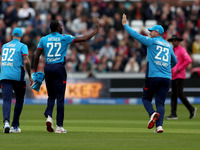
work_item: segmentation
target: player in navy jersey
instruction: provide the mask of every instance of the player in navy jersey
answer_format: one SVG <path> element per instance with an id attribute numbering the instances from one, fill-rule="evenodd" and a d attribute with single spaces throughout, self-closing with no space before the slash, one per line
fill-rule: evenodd
<path id="1" fill-rule="evenodd" d="M 122 23 L 127 32 L 134 38 L 144 45 L 147 46 L 147 64 L 146 77 L 145 84 L 143 90 L 143 94 L 142 98 L 143 104 L 149 115 L 150 119 L 147 126 L 149 129 L 153 128 L 155 123 L 156 123 L 156 128 L 155 132 L 158 133 L 162 133 L 163 131 L 163 121 L 165 110 L 164 106 L 165 100 L 171 84 L 171 68 L 172 68 L 176 65 L 177 61 L 175 54 L 174 54 L 172 46 L 166 41 L 162 38 L 162 34 L 164 33 L 164 28 L 160 25 L 156 25 L 152 28 L 148 28 L 151 37 L 147 37 L 142 35 L 138 33 L 127 25 L 126 22 L 126 16 L 127 15 L 123 14 L 122 19 Z M 157 111 L 155 111 L 151 102 L 154 95 L 156 95 L 155 100 L 156 107 Z"/>
<path id="2" fill-rule="evenodd" d="M 33 83 L 33 81 L 31 77 L 31 67 L 30 62 L 28 56 L 28 47 L 24 44 L 20 42 L 22 35 L 22 30 L 19 28 L 15 28 L 12 33 L 13 39 L 12 41 L 7 43 L 3 45 L 2 49 L 1 64 L 1 79 L 0 77 L 3 99 L 3 115 L 4 129 L 4 133 L 8 133 L 10 132 L 17 133 L 22 131 L 19 127 L 19 121 L 20 115 L 22 111 L 26 87 L 25 76 L 24 65 L 28 73 L 30 82 L 31 82 L 30 87 Z M 11 101 L 12 101 L 13 90 L 14 90 L 16 97 L 16 101 L 14 110 L 14 114 L 11 129 L 9 124 L 10 120 Z"/>
<path id="3" fill-rule="evenodd" d="M 42 37 L 39 43 L 34 62 L 34 71 L 37 71 L 38 64 L 40 55 L 41 55 L 42 51 L 44 51 L 45 55 L 45 61 L 46 65 L 44 69 L 45 79 L 48 94 L 47 107 L 44 114 L 47 118 L 46 122 L 47 130 L 47 131 L 52 132 L 54 132 L 52 115 L 55 102 L 56 99 L 57 101 L 57 114 L 56 121 L 57 123 L 55 133 L 66 133 L 67 131 L 63 128 L 64 112 L 64 100 L 67 74 L 65 68 L 65 58 L 67 50 L 68 45 L 71 43 L 84 42 L 90 39 L 98 32 L 99 26 L 99 19 L 97 19 L 96 23 L 96 27 L 92 32 L 87 35 L 84 35 L 79 37 L 75 37 L 71 35 L 62 34 L 62 26 L 59 22 L 55 20 L 50 23 L 50 26 L 51 32 L 48 36 Z"/>

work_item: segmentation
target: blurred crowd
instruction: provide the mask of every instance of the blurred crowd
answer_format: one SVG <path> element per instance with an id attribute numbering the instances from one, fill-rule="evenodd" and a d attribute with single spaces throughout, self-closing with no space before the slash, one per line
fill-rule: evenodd
<path id="1" fill-rule="evenodd" d="M 37 48 L 38 43 L 41 37 L 50 33 L 49 25 L 51 21 L 55 19 L 60 21 L 63 26 L 63 33 L 67 34 L 71 34 L 75 36 L 85 35 L 93 29 L 97 17 L 100 18 L 100 28 L 98 34 L 88 42 L 77 44 L 72 43 L 68 49 L 66 59 L 66 68 L 68 72 L 87 72 L 92 71 L 96 73 L 117 72 L 145 72 L 146 68 L 146 47 L 142 45 L 132 38 L 129 35 L 124 29 L 121 23 L 121 17 L 123 13 L 127 14 L 128 22 L 135 20 L 141 20 L 144 22 L 147 20 L 155 20 L 164 27 L 165 31 L 163 36 L 166 40 L 174 34 L 178 35 L 184 39 L 181 45 L 185 47 L 192 58 L 196 54 L 200 54 L 200 4 L 199 0 L 195 0 L 185 4 L 182 0 L 177 0 L 173 3 L 168 3 L 164 1 L 159 2 L 155 0 L 149 1 L 143 0 L 134 2 L 128 1 L 117 2 L 112 0 L 108 1 L 99 0 L 87 2 L 88 1 L 73 1 L 59 2 L 55 0 L 49 2 L 45 0 L 28 2 L 26 1 L 6 2 L 0 1 L 0 51 L 3 44 L 10 41 L 12 29 L 17 26 L 23 29 L 23 35 L 22 42 L 28 45 L 30 58 L 32 61 L 34 58 L 34 54 Z M 45 63 L 43 55 L 39 64 L 39 70 L 43 70 Z M 193 67 L 198 67 L 200 62 L 194 60 L 189 69 Z M 141 30 L 141 34 L 148 36 L 148 32 Z"/>

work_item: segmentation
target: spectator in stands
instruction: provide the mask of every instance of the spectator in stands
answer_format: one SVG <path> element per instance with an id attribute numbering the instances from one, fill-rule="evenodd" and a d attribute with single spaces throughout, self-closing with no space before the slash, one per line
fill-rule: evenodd
<path id="1" fill-rule="evenodd" d="M 129 72 L 135 73 L 139 72 L 139 68 L 140 69 L 138 64 L 135 59 L 136 58 L 131 57 L 133 58 L 130 58 L 127 64 L 126 64 L 124 72 L 128 72 L 131 73 Z"/>
<path id="2" fill-rule="evenodd" d="M 50 3 L 46 0 L 41 0 L 43 1 L 37 1 L 36 4 L 35 11 L 36 9 L 37 13 L 47 14 L 50 7 Z"/>
<path id="3" fill-rule="evenodd" d="M 115 49 L 112 45 L 111 47 L 110 40 L 108 39 L 107 38 L 106 43 L 99 51 L 99 56 L 100 60 L 104 55 L 106 55 L 108 59 L 113 60 L 114 60 L 116 54 Z"/>
<path id="4" fill-rule="evenodd" d="M 22 5 L 22 8 L 19 9 L 18 14 L 19 19 L 21 22 L 21 26 L 26 26 L 30 24 L 29 19 L 30 21 L 30 19 L 35 17 L 35 10 L 29 6 L 30 5 L 26 2 L 25 1 Z"/>
<path id="5" fill-rule="evenodd" d="M 192 53 L 195 54 L 200 54 L 200 36 L 196 35 L 192 44 Z"/>

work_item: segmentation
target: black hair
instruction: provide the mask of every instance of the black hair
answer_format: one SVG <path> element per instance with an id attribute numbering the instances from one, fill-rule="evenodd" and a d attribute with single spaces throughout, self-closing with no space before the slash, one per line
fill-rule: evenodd
<path id="1" fill-rule="evenodd" d="M 55 20 L 53 20 L 50 24 L 51 33 L 52 32 L 56 32 L 60 24 L 59 21 Z"/>

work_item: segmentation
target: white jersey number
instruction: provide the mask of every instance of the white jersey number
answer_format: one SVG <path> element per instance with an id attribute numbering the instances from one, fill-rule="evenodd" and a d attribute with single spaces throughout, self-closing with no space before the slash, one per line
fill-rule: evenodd
<path id="1" fill-rule="evenodd" d="M 61 43 L 47 43 L 47 47 L 49 48 L 50 46 L 50 49 L 47 55 L 49 57 L 57 57 L 62 55 L 60 54 L 59 54 L 61 47 Z M 52 53 L 52 51 L 54 47 L 58 47 L 56 52 L 54 56 Z"/>
<path id="2" fill-rule="evenodd" d="M 4 48 L 2 54 L 2 61 L 13 61 L 13 58 L 12 58 L 15 52 L 15 48 L 9 48 L 11 49 L 7 48 Z M 8 56 L 9 56 L 9 57 L 8 58 Z"/>
<path id="3" fill-rule="evenodd" d="M 164 47 L 164 48 L 161 46 L 157 46 L 156 50 L 159 50 L 158 54 L 155 56 L 155 59 L 162 60 L 168 62 L 169 49 Z M 164 52 L 164 56 L 162 57 L 159 55 L 163 52 Z"/>

